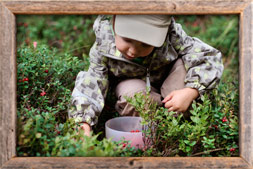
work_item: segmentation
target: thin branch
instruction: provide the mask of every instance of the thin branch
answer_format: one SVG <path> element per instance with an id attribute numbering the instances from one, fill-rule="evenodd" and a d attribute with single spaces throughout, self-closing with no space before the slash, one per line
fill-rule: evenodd
<path id="1" fill-rule="evenodd" d="M 202 152 L 196 153 L 192 155 L 191 156 L 191 157 L 205 154 L 217 151 L 225 150 L 227 148 L 219 148 L 217 149 L 211 150 Z"/>

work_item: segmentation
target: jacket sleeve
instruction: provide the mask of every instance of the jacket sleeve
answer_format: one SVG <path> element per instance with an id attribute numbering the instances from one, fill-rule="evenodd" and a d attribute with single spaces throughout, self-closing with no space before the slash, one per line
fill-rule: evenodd
<path id="1" fill-rule="evenodd" d="M 208 45 L 197 38 L 188 36 L 183 30 L 181 25 L 176 23 L 172 17 L 170 28 L 169 30 L 170 36 L 170 40 L 173 46 L 177 52 L 179 57 L 182 57 L 187 73 L 185 79 L 185 87 L 196 88 L 201 96 L 206 91 L 215 87 L 218 83 L 222 75 L 224 67 L 222 61 L 222 56 L 221 52 L 214 48 Z"/>
<path id="2" fill-rule="evenodd" d="M 74 88 L 72 94 L 72 98 L 70 107 L 68 113 L 70 118 L 74 118 L 76 122 L 87 122 L 92 126 L 96 124 L 98 120 L 98 117 L 102 111 L 104 104 L 108 88 L 108 76 L 107 72 L 108 70 L 106 65 L 107 59 L 99 54 L 99 52 L 97 49 L 97 40 L 91 49 L 89 54 L 90 56 L 90 64 L 89 68 L 87 72 L 83 71 L 79 72 L 76 79 Z M 96 32 L 98 30 L 95 30 L 95 34 Z"/>

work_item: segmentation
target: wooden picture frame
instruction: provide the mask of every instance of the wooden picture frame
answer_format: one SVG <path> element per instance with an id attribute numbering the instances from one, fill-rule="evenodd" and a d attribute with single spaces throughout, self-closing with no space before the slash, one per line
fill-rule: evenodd
<path id="1" fill-rule="evenodd" d="M 102 168 L 199 168 L 253 168 L 253 77 L 251 78 L 253 71 L 253 0 L 128 0 L 75 0 L 71 1 L 65 0 L 2 0 L 0 3 L 0 167 L 5 168 Z M 17 116 L 16 113 L 16 90 L 17 86 L 16 81 L 16 19 L 15 15 L 22 14 L 144 14 L 149 14 L 238 14 L 240 17 L 240 30 L 239 34 L 240 40 L 240 50 L 239 67 L 240 83 L 239 92 L 240 98 L 239 147 L 240 157 L 16 157 L 16 127 Z"/>

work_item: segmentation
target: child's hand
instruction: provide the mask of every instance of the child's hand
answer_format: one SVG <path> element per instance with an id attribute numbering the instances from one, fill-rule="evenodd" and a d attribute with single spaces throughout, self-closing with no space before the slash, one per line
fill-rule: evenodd
<path id="1" fill-rule="evenodd" d="M 189 88 L 184 88 L 182 89 L 173 91 L 168 95 L 166 96 L 162 102 L 165 103 L 165 108 L 168 108 L 168 111 L 174 111 L 181 112 L 185 112 L 191 104 L 193 100 L 197 98 L 199 95 L 198 91 L 197 89 Z"/>
<path id="2" fill-rule="evenodd" d="M 89 124 L 87 123 L 81 123 L 80 125 L 79 132 L 84 132 L 84 135 L 89 136 L 90 136 L 91 130 L 91 128 Z"/>

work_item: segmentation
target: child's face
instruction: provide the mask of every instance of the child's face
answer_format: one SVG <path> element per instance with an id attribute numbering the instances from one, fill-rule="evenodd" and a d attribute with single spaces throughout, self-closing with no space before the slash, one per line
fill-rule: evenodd
<path id="1" fill-rule="evenodd" d="M 133 59 L 139 57 L 144 57 L 148 55 L 153 51 L 154 47 L 147 44 L 143 43 L 142 42 L 127 38 L 119 36 L 120 35 L 115 35 L 115 40 L 116 48 L 128 59 Z"/>

